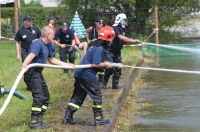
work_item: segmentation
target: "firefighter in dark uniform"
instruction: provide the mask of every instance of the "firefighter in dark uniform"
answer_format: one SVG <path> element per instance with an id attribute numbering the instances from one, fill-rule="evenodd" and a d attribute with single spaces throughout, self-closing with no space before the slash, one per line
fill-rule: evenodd
<path id="1" fill-rule="evenodd" d="M 109 62 L 104 61 L 104 50 L 110 42 L 114 38 L 115 34 L 112 27 L 108 26 L 106 26 L 99 30 L 99 39 L 94 42 L 91 43 L 91 47 L 88 50 L 80 63 L 80 65 L 88 64 L 92 64 L 91 68 L 85 68 L 76 69 L 74 75 L 75 79 L 74 88 L 75 86 L 74 91 L 70 101 L 66 110 L 66 112 L 62 122 L 64 124 L 74 124 L 73 119 L 73 115 L 82 105 L 87 95 L 87 94 L 92 98 L 93 102 L 93 107 L 92 105 L 94 116 L 94 121 L 95 125 L 101 125 L 109 123 L 109 120 L 107 120 L 103 119 L 102 108 L 102 95 L 100 89 L 99 83 L 96 77 L 96 76 L 98 69 L 103 67 L 108 68 L 112 67 L 114 65 Z M 119 63 L 118 68 L 122 68 L 123 64 Z"/>
<path id="2" fill-rule="evenodd" d="M 93 42 L 98 39 L 98 33 L 101 28 L 102 28 L 104 23 L 103 24 L 103 20 L 102 17 L 98 16 L 95 20 L 95 25 L 90 27 L 86 29 L 86 38 L 89 46 L 91 42 Z M 101 88 L 103 84 L 104 72 L 104 68 L 100 68 L 97 74 L 98 76 L 99 81 L 101 86 L 100 86 Z"/>
<path id="3" fill-rule="evenodd" d="M 113 28 L 115 32 L 116 35 L 114 39 L 110 45 L 105 52 L 105 60 L 110 62 L 117 63 L 121 63 L 121 50 L 126 42 L 135 43 L 135 42 L 139 42 L 139 40 L 135 39 L 134 40 L 126 37 L 125 34 L 125 28 L 127 24 L 127 19 L 125 14 L 121 13 L 122 14 L 118 14 L 115 19 L 115 23 L 113 24 Z M 120 76 L 121 76 L 121 69 L 115 68 L 111 69 L 107 69 L 105 70 L 104 83 L 104 87 L 106 88 L 109 78 L 113 73 L 112 83 L 112 87 L 113 89 L 117 89 L 119 88 L 119 84 L 118 84 Z"/>
<path id="4" fill-rule="evenodd" d="M 66 22 L 61 22 L 60 25 L 60 29 L 57 30 L 55 34 L 53 43 L 58 46 L 62 48 L 59 49 L 60 59 L 61 61 L 66 62 L 67 62 L 67 53 L 68 55 L 69 62 L 74 64 L 75 60 L 75 52 L 74 48 L 72 48 L 75 46 L 75 42 L 74 33 L 72 29 L 68 28 L 68 26 Z M 64 73 L 69 73 L 69 70 L 68 69 L 64 69 Z M 74 46 L 72 47 L 66 47 L 66 45 L 69 45 Z M 59 37 L 60 43 L 56 40 L 58 40 Z"/>
<path id="5" fill-rule="evenodd" d="M 31 44 L 31 43 L 35 41 L 39 38 L 40 38 L 41 34 L 40 29 L 39 31 L 38 27 L 32 25 L 32 20 L 34 19 L 29 16 L 25 16 L 23 19 L 23 25 L 17 32 L 15 37 L 16 45 L 16 51 L 17 59 L 18 61 L 22 60 L 22 64 L 23 63 L 25 59 L 28 55 L 28 51 Z M 24 80 L 26 84 L 27 85 L 26 76 L 26 74 L 24 74 Z M 27 86 L 28 91 L 29 90 L 32 89 Z M 21 44 L 21 54 L 20 51 L 20 42 Z"/>
<path id="6" fill-rule="evenodd" d="M 50 97 L 49 94 L 48 88 L 46 84 L 42 74 L 43 68 L 41 67 L 34 67 L 36 68 L 31 68 L 26 72 L 27 74 L 28 85 L 30 86 L 30 84 L 32 89 L 31 89 L 33 100 L 31 111 L 31 119 L 30 128 L 33 129 L 46 129 L 47 127 L 48 126 L 43 123 L 42 118 L 47 109 L 49 102 Z M 26 68 L 28 64 L 33 63 L 40 63 L 45 64 L 47 60 L 51 63 L 57 65 L 66 65 L 66 66 L 70 65 L 75 66 L 72 64 L 68 64 L 59 60 L 54 58 L 53 55 L 52 50 L 50 45 L 53 39 L 54 35 L 52 28 L 46 26 L 42 29 L 41 34 L 41 38 L 31 44 L 29 51 L 29 54 L 24 61 L 22 67 Z"/>

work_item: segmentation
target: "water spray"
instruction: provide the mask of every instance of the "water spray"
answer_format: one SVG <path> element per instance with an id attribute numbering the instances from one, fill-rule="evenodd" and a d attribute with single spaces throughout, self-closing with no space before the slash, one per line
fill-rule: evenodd
<path id="1" fill-rule="evenodd" d="M 175 69 L 170 69 L 158 68 L 144 67 L 137 67 L 126 65 L 123 66 L 126 68 L 140 69 L 149 70 L 159 71 L 174 72 L 183 73 L 196 74 L 200 74 L 200 71 L 191 71 L 187 70 Z"/>
<path id="2" fill-rule="evenodd" d="M 145 43 L 148 45 L 161 47 L 171 49 L 182 51 L 185 51 L 195 53 L 200 53 L 200 50 L 196 49 L 187 48 L 183 47 L 173 46 L 169 45 L 165 45 L 152 43 Z"/>

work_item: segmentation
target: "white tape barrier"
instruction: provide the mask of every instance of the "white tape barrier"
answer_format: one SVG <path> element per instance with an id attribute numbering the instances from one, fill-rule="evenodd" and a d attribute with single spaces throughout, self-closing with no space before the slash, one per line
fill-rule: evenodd
<path id="1" fill-rule="evenodd" d="M 13 38 L 3 37 L 1 35 L 1 39 L 9 40 L 14 41 L 14 39 Z"/>
<path id="2" fill-rule="evenodd" d="M 26 68 L 23 68 L 15 81 L 14 84 L 11 89 L 8 95 L 8 96 L 0 110 L 0 115 L 2 115 L 2 114 L 5 110 L 12 97 L 15 90 L 24 73 L 26 72 Z M 66 69 L 81 68 L 91 68 L 91 64 L 85 65 L 75 65 L 74 67 L 72 66 L 67 66 L 53 65 L 47 64 L 33 63 L 35 64 L 31 64 L 27 66 L 27 68 L 36 67 L 44 67 L 51 68 L 62 69 Z"/>

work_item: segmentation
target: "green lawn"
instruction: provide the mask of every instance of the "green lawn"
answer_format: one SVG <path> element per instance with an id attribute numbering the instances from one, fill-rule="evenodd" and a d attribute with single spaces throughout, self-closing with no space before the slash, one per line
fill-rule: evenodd
<path id="1" fill-rule="evenodd" d="M 13 96 L 9 104 L 4 112 L 0 117 L 0 131 L 16 132 L 20 131 L 30 131 L 29 127 L 30 117 L 30 112 L 32 101 L 32 97 L 30 92 L 26 90 L 26 86 L 22 78 L 16 90 L 29 97 L 29 100 L 22 100 L 18 98 Z M 54 115 L 54 111 L 57 109 L 55 105 L 56 103 L 67 99 L 71 97 L 73 91 L 73 87 L 74 79 L 72 73 L 68 74 L 63 74 L 63 70 L 59 69 L 55 69 L 45 68 L 43 74 L 49 88 L 50 93 L 51 97 L 48 111 L 45 116 L 46 116 L 45 120 L 53 120 Z M 11 88 L 14 82 L 21 70 L 21 62 L 16 61 L 15 44 L 13 41 L 0 41 L 0 85 L 2 85 L 6 88 Z M 140 47 L 125 47 L 122 52 L 123 64 L 132 64 L 137 62 L 139 57 L 141 56 Z M 0 98 L 0 106 L 1 108 L 4 102 L 7 97 L 7 94 L 2 98 Z M 57 126 L 53 126 L 47 131 L 54 131 Z M 81 59 L 76 59 L 76 65 L 80 60 Z M 59 58 L 58 53 L 55 58 Z M 65 113 L 60 113 L 63 114 Z"/>

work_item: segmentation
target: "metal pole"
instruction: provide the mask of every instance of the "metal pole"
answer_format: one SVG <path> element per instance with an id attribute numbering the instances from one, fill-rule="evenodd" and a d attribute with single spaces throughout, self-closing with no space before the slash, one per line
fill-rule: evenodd
<path id="1" fill-rule="evenodd" d="M 155 25 L 156 39 L 156 44 L 160 43 L 159 42 L 158 33 L 158 6 L 155 6 L 155 10 L 154 8 L 155 12 Z"/>
<path id="2" fill-rule="evenodd" d="M 18 14 L 18 0 L 14 0 L 14 13 L 15 27 L 15 34 L 16 34 L 19 28 L 19 24 L 18 17 L 19 19 Z"/>

